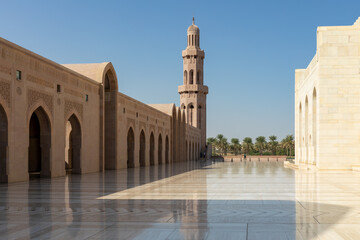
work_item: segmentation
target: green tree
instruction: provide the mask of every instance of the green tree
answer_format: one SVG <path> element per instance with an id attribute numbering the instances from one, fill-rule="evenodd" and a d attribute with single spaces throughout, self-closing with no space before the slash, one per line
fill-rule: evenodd
<path id="1" fill-rule="evenodd" d="M 233 138 L 231 139 L 231 143 L 230 148 L 232 152 L 233 150 L 234 155 L 238 155 L 238 154 L 241 150 L 241 146 L 240 142 L 238 138 Z"/>
<path id="2" fill-rule="evenodd" d="M 256 138 L 255 147 L 259 152 L 261 156 L 262 155 L 264 150 L 266 149 L 267 145 L 266 138 L 264 136 L 260 136 Z"/>
<path id="3" fill-rule="evenodd" d="M 277 139 L 278 138 L 274 135 L 273 135 L 269 137 L 270 141 L 268 144 L 269 148 L 269 150 L 273 153 L 271 154 L 276 155 L 276 152 L 279 145 L 278 141 L 276 141 Z"/>
<path id="4" fill-rule="evenodd" d="M 294 148 L 295 142 L 294 144 L 294 139 L 293 135 L 288 135 L 282 140 L 281 144 L 284 149 L 286 149 L 287 155 L 292 155 L 292 149 Z"/>
<path id="5" fill-rule="evenodd" d="M 245 153 L 249 153 L 253 148 L 252 138 L 248 137 L 246 137 L 243 139 L 242 148 L 244 152 Z"/>
<path id="6" fill-rule="evenodd" d="M 214 152 L 216 145 L 216 139 L 212 137 L 211 137 L 207 139 L 207 145 L 210 145 L 211 143 L 212 149 L 212 155 L 216 152 Z"/>
<path id="7" fill-rule="evenodd" d="M 216 143 L 217 147 L 222 153 L 226 155 L 227 153 L 228 144 L 227 142 L 227 138 L 225 138 L 222 134 L 218 134 L 216 138 Z"/>

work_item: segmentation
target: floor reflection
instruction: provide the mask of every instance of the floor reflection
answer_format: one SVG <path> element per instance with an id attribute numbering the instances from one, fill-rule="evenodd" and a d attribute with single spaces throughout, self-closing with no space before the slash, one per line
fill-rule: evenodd
<path id="1" fill-rule="evenodd" d="M 360 194 L 358 190 L 360 185 L 360 174 L 350 172 L 328 172 L 294 171 L 283 167 L 283 161 L 244 161 L 240 162 L 193 162 L 128 169 L 81 175 L 69 175 L 63 178 L 45 179 L 36 179 L 27 183 L 0 184 L 0 239 L 170 239 L 360 239 Z"/>

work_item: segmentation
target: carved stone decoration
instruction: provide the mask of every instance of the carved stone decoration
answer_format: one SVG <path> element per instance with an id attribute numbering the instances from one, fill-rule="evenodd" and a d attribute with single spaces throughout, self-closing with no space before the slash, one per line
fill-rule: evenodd
<path id="1" fill-rule="evenodd" d="M 18 95 L 21 95 L 22 93 L 22 89 L 19 87 L 17 87 L 16 91 Z"/>
<path id="2" fill-rule="evenodd" d="M 0 81 L 0 95 L 5 101 L 8 107 L 10 107 L 10 83 L 4 82 L 5 81 Z"/>
<path id="3" fill-rule="evenodd" d="M 82 118 L 78 120 L 80 121 L 83 117 L 83 104 L 72 101 L 66 100 L 64 102 L 64 115 L 65 121 L 67 121 L 69 116 L 68 116 L 72 111 L 76 111 L 74 112 L 78 113 L 78 117 L 80 118 Z"/>
<path id="4" fill-rule="evenodd" d="M 53 116 L 53 97 L 50 95 L 44 93 L 29 89 L 28 92 L 28 109 L 30 109 L 34 104 L 40 100 L 44 100 L 43 101 L 50 111 Z"/>

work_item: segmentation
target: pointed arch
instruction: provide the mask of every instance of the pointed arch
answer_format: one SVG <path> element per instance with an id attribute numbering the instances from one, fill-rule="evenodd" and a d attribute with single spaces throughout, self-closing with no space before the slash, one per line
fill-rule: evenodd
<path id="1" fill-rule="evenodd" d="M 28 122 L 29 130 L 29 137 L 28 160 L 28 170 L 30 178 L 38 176 L 41 177 L 51 177 L 51 124 L 48 113 L 45 110 L 43 106 L 39 106 L 31 113 L 29 123 Z"/>
<path id="2" fill-rule="evenodd" d="M 188 79 L 188 73 L 185 69 L 184 73 L 184 77 L 183 82 L 184 80 L 184 85 L 187 85 Z"/>
<path id="3" fill-rule="evenodd" d="M 158 141 L 158 163 L 159 165 L 162 164 L 162 136 L 163 135 L 159 134 Z"/>
<path id="4" fill-rule="evenodd" d="M 168 165 L 169 161 L 169 139 L 168 135 L 166 135 L 165 146 L 165 163 L 167 163 Z"/>
<path id="5" fill-rule="evenodd" d="M 312 108 L 312 135 L 313 153 L 313 162 L 316 163 L 317 147 L 317 94 L 315 86 L 313 90 Z"/>
<path id="6" fill-rule="evenodd" d="M 155 141 L 153 132 L 151 132 L 150 137 L 150 147 L 149 151 L 150 155 L 150 165 L 154 165 L 155 163 L 154 158 L 155 160 L 155 155 L 154 157 L 155 151 Z"/>
<path id="7" fill-rule="evenodd" d="M 194 71 L 192 70 L 190 70 L 189 75 L 189 84 L 194 84 L 194 80 L 193 82 L 194 78 Z"/>
<path id="8" fill-rule="evenodd" d="M 142 167 L 146 166 L 146 161 L 145 157 L 146 149 L 146 139 L 145 135 L 144 130 L 141 130 L 140 137 L 140 146 L 139 153 L 140 163 L 140 167 Z"/>
<path id="9" fill-rule="evenodd" d="M 308 164 L 309 160 L 309 111 L 308 100 L 308 96 L 306 96 L 305 101 L 305 136 L 304 134 L 305 140 L 305 160 Z"/>
<path id="10" fill-rule="evenodd" d="M 105 110 L 104 119 L 104 126 L 105 130 L 104 133 L 105 149 L 104 153 L 105 161 L 105 169 L 116 169 L 117 145 L 117 139 L 116 135 L 117 129 L 117 102 L 118 86 L 116 74 L 112 64 L 105 68 L 104 71 L 103 83 L 104 87 L 104 105 L 105 103 L 104 112 Z"/>
<path id="11" fill-rule="evenodd" d="M 132 127 L 130 127 L 128 131 L 127 138 L 127 168 L 133 168 L 135 167 L 134 150 L 135 146 L 134 137 L 134 132 Z"/>
<path id="12" fill-rule="evenodd" d="M 0 182 L 8 182 L 8 170 L 7 172 L 8 166 L 8 120 L 6 112 L 2 105 L 0 103 Z"/>
<path id="13" fill-rule="evenodd" d="M 74 112 L 68 119 L 65 126 L 66 147 L 65 148 L 65 170 L 70 173 L 81 173 L 81 150 L 82 140 L 81 125 L 79 119 Z"/>

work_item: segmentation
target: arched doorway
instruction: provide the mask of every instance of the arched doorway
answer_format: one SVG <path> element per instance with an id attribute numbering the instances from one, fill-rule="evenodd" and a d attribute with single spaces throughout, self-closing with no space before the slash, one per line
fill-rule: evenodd
<path id="1" fill-rule="evenodd" d="M 29 126 L 29 138 L 28 161 L 28 170 L 30 178 L 35 177 L 51 177 L 51 165 L 50 167 L 51 159 L 50 153 L 51 151 L 51 130 L 50 121 L 47 114 L 41 106 L 35 110 L 31 116 Z"/>
<path id="2" fill-rule="evenodd" d="M 146 141 L 145 134 L 143 130 L 141 130 L 140 137 L 140 148 L 139 152 L 140 162 L 140 166 L 142 167 L 146 166 L 145 156 L 146 146 Z"/>
<path id="3" fill-rule="evenodd" d="M 314 88 L 313 93 L 313 97 L 312 104 L 313 102 L 312 109 L 312 127 L 313 132 L 312 136 L 313 142 L 313 150 L 314 154 L 313 159 L 313 163 L 315 164 L 317 159 L 316 159 L 317 141 L 317 105 L 317 97 L 316 88 Z"/>
<path id="4" fill-rule="evenodd" d="M 309 163 L 309 131 L 308 127 L 309 123 L 309 116 L 308 112 L 309 112 L 308 102 L 308 98 L 306 95 L 305 104 L 305 162 L 308 163 Z"/>
<path id="5" fill-rule="evenodd" d="M 104 100 L 105 107 L 104 108 L 105 115 L 104 116 L 104 126 L 105 130 L 104 133 L 105 149 L 104 153 L 105 159 L 105 169 L 116 169 L 117 144 L 117 135 L 116 137 L 117 129 L 117 93 L 118 95 L 116 75 L 112 70 L 108 70 L 105 75 L 104 84 L 104 89 L 105 93 Z"/>
<path id="6" fill-rule="evenodd" d="M 130 127 L 129 131 L 128 129 L 127 142 L 127 167 L 129 168 L 133 168 L 135 167 L 134 158 L 134 133 L 132 128 Z"/>
<path id="7" fill-rule="evenodd" d="M 73 114 L 68 120 L 66 124 L 66 130 L 65 128 L 66 134 L 66 139 L 65 160 L 65 169 L 67 173 L 81 173 L 81 128 L 80 123 L 77 117 Z"/>
<path id="8" fill-rule="evenodd" d="M 154 150 L 155 144 L 154 139 L 154 135 L 155 134 L 151 133 L 150 138 L 150 165 L 154 165 Z"/>
<path id="9" fill-rule="evenodd" d="M 162 164 L 162 138 L 161 134 L 159 134 L 158 143 L 158 163 L 159 165 Z"/>
<path id="10" fill-rule="evenodd" d="M 167 135 L 166 137 L 166 141 L 165 145 L 166 143 L 165 150 L 165 163 L 169 163 L 169 140 Z"/>
<path id="11" fill-rule="evenodd" d="M 7 166 L 7 158 L 8 140 L 8 122 L 7 117 L 5 111 L 1 105 L 0 106 L 0 182 L 6 182 L 8 181 Z"/>

